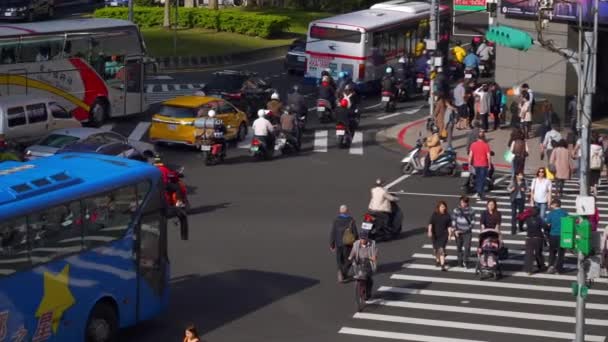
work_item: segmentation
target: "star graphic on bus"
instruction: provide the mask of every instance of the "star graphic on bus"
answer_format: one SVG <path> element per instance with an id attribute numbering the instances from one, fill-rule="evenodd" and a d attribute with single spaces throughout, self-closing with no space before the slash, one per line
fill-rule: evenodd
<path id="1" fill-rule="evenodd" d="M 76 302 L 68 286 L 69 284 L 69 265 L 66 265 L 61 272 L 54 274 L 50 272 L 44 272 L 43 276 L 44 280 L 44 295 L 40 304 L 36 312 L 36 318 L 42 318 L 45 314 L 52 313 L 52 327 L 53 333 L 56 333 L 61 319 L 64 312 L 72 306 Z"/>

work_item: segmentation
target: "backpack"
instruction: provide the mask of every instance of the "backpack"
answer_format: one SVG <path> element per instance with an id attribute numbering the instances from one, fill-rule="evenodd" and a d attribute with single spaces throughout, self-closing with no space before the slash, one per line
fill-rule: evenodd
<path id="1" fill-rule="evenodd" d="M 603 162 L 603 153 L 601 149 L 596 149 L 591 153 L 590 160 L 590 169 L 595 170 L 597 170 L 601 169 Z"/>
<path id="2" fill-rule="evenodd" d="M 348 227 L 345 229 L 342 235 L 342 241 L 343 245 L 348 246 L 352 246 L 356 240 L 355 236 L 352 230 L 353 225 L 353 221 L 351 220 Z"/>

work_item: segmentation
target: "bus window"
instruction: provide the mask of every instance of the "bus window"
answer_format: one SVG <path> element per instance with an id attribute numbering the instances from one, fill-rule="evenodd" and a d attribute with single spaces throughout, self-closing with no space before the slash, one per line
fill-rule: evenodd
<path id="1" fill-rule="evenodd" d="M 7 275 L 18 271 L 22 269 L 26 269 L 31 266 L 28 251 L 26 218 L 24 216 L 16 219 L 0 222 L 0 260 L 2 261 L 0 265 L 0 276 Z"/>
<path id="2" fill-rule="evenodd" d="M 341 29 L 336 28 L 313 26 L 310 30 L 310 38 L 314 40 L 321 41 L 325 40 L 330 41 L 344 42 L 351 43 L 361 43 L 362 33 L 358 31 Z"/>
<path id="3" fill-rule="evenodd" d="M 392 54 L 393 53 L 397 52 L 398 49 L 397 44 L 398 38 L 397 40 L 398 32 L 392 32 L 388 34 L 388 52 L 389 50 Z"/>
<path id="4" fill-rule="evenodd" d="M 121 238 L 129 228 L 134 212 L 137 208 L 137 200 L 135 187 L 128 186 L 106 194 L 96 196 L 85 200 L 86 219 L 85 237 L 84 237 L 86 248 L 93 248 Z"/>
<path id="5" fill-rule="evenodd" d="M 63 49 L 64 37 L 60 36 L 44 36 L 42 37 L 26 37 L 22 38 L 20 46 L 18 62 L 23 63 L 41 62 L 50 60 L 54 56 L 60 53 Z"/>
<path id="6" fill-rule="evenodd" d="M 16 63 L 16 52 L 17 44 L 5 44 L 7 45 L 2 44 L 0 48 L 0 64 L 12 64 Z"/>
<path id="7" fill-rule="evenodd" d="M 92 39 L 94 39 L 98 45 L 98 50 L 102 52 L 106 56 L 121 56 L 121 57 L 138 55 L 142 54 L 142 51 L 137 32 L 134 28 L 121 28 L 92 34 Z"/>
<path id="8" fill-rule="evenodd" d="M 34 265 L 47 262 L 66 255 L 67 254 L 78 252 L 82 250 L 82 231 L 81 206 L 79 201 L 63 204 L 28 216 L 29 231 L 29 241 L 32 254 L 32 262 Z M 45 182 L 45 178 L 38 181 Z"/>

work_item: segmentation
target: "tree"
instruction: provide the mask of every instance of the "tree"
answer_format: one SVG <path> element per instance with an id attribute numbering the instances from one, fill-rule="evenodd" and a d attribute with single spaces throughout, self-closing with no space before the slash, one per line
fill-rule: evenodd
<path id="1" fill-rule="evenodd" d="M 164 12 L 163 27 L 167 29 L 170 28 L 170 0 L 165 0 L 164 7 Z M 174 0 L 176 1 L 178 0 Z"/>
<path id="2" fill-rule="evenodd" d="M 218 4 L 218 0 L 209 0 L 209 8 L 214 10 L 218 10 L 219 8 Z"/>

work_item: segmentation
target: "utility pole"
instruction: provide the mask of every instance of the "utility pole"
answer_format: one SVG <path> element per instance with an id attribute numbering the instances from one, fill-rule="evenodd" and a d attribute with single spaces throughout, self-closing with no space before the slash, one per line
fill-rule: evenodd
<path id="1" fill-rule="evenodd" d="M 179 26 L 178 19 L 178 14 L 179 0 L 174 0 L 175 2 L 175 11 L 174 26 L 173 42 L 174 52 L 174 56 L 177 57 L 177 38 L 178 24 Z M 164 0 L 167 1 L 171 1 L 169 0 Z"/>
<path id="2" fill-rule="evenodd" d="M 129 0 L 128 3 L 128 20 L 132 22 L 133 22 L 133 15 L 134 7 L 133 9 L 134 4 L 134 0 Z"/>
<path id="3" fill-rule="evenodd" d="M 438 0 L 431 0 L 430 7 L 430 20 L 429 18 L 430 39 L 431 43 L 427 45 L 427 52 L 430 44 L 435 50 L 431 53 L 430 64 L 431 72 L 434 68 L 435 53 L 437 45 L 438 19 L 439 19 L 438 12 Z M 430 80 L 429 104 L 430 108 L 430 115 L 432 116 L 434 113 L 434 80 L 432 77 Z"/>

